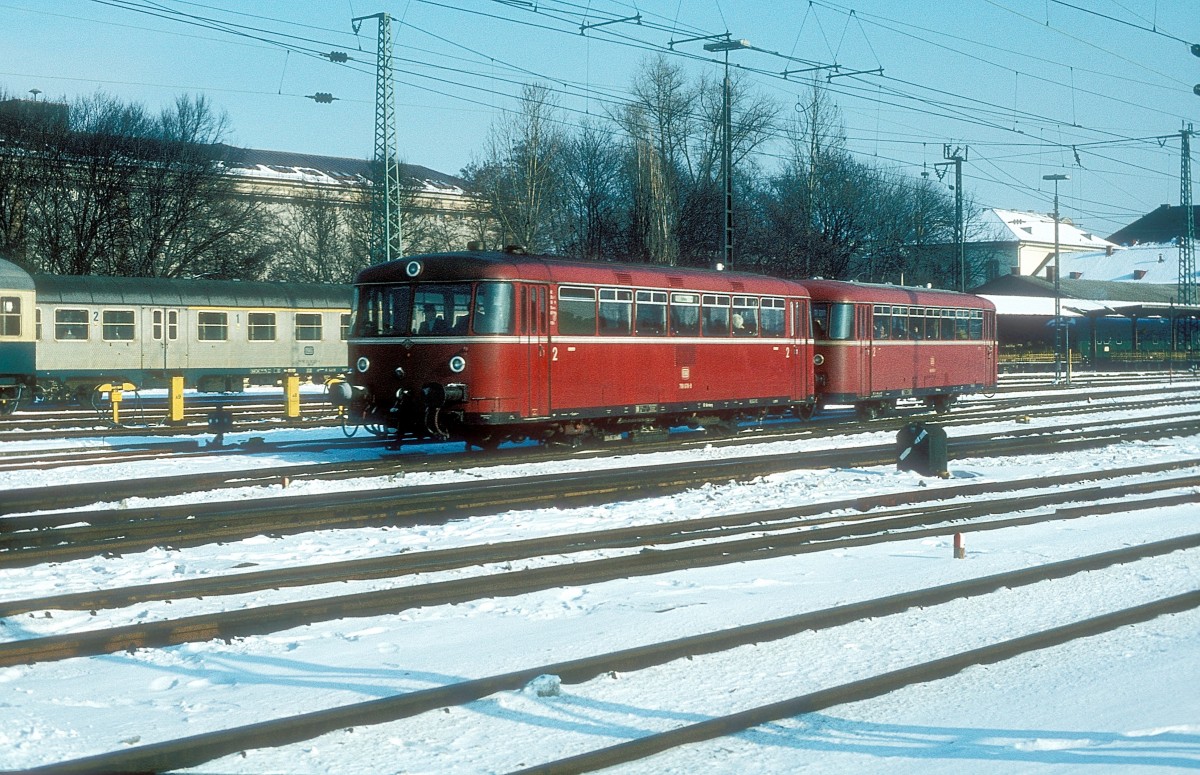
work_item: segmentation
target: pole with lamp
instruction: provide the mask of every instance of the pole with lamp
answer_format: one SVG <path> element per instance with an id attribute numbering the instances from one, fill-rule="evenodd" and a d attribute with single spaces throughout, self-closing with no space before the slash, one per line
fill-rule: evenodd
<path id="1" fill-rule="evenodd" d="M 1064 334 L 1061 307 L 1061 284 L 1059 224 L 1060 220 L 1058 182 L 1069 180 L 1069 176 L 1065 174 L 1049 174 L 1043 176 L 1043 180 L 1054 182 L 1054 207 L 1053 211 L 1054 227 L 1054 274 L 1055 302 L 1055 382 L 1059 381 L 1062 375 L 1063 340 Z M 1066 374 L 1066 384 L 1070 385 L 1070 371 L 1069 365 Z M 1070 358 L 1069 351 L 1065 357 Z"/>
<path id="2" fill-rule="evenodd" d="M 725 218 L 723 248 L 723 268 L 728 269 L 733 267 L 733 206 L 731 124 L 731 85 L 729 73 L 729 52 L 750 48 L 749 42 L 743 39 L 732 39 L 727 32 L 725 39 L 704 44 L 705 51 L 724 52 L 723 118 L 722 166 Z"/>

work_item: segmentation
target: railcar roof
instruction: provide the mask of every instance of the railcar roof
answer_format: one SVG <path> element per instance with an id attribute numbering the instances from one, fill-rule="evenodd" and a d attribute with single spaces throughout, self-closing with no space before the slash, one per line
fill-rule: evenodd
<path id="1" fill-rule="evenodd" d="M 553 256 L 516 254 L 496 251 L 464 251 L 449 253 L 416 255 L 363 269 L 354 282 L 364 284 L 418 280 L 435 281 L 467 280 L 489 278 L 546 282 L 665 288 L 679 287 L 694 290 L 734 293 L 741 292 L 807 296 L 802 286 L 783 279 L 743 272 L 729 272 L 687 267 L 572 260 Z M 421 272 L 415 279 L 407 274 L 407 268 L 412 261 L 422 262 Z"/>
<path id="2" fill-rule="evenodd" d="M 143 278 L 88 276 L 34 275 L 39 303 L 110 305 L 133 304 L 140 305 L 241 307 L 350 308 L 352 289 L 348 285 L 195 279 Z"/>
<path id="3" fill-rule="evenodd" d="M 995 309 L 990 301 L 977 296 L 948 290 L 829 280 L 803 280 L 799 283 L 806 287 L 814 300 L 828 301 L 865 302 L 888 304 L 906 304 L 930 306 L 949 306 L 976 309 Z"/>
<path id="4" fill-rule="evenodd" d="M 36 289 L 31 275 L 19 266 L 6 260 L 0 259 L 0 293 L 6 290 L 21 291 L 31 291 Z"/>

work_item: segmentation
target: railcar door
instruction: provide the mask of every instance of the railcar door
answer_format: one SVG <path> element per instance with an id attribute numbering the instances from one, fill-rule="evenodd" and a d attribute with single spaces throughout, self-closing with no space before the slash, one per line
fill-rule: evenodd
<path id="1" fill-rule="evenodd" d="M 858 363 L 857 372 L 858 381 L 855 390 L 861 395 L 868 395 L 875 389 L 872 366 L 877 347 L 877 343 L 875 339 L 874 314 L 872 304 L 858 304 L 856 308 L 855 334 Z"/>
<path id="2" fill-rule="evenodd" d="M 548 301 L 549 295 L 547 286 L 524 286 L 521 291 L 523 311 L 523 337 L 527 345 L 529 417 L 540 417 L 549 415 L 550 399 L 550 356 L 548 318 Z"/>

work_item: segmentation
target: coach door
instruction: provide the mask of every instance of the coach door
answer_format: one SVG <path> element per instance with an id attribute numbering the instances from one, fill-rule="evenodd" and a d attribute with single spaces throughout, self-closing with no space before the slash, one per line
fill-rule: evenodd
<path id="1" fill-rule="evenodd" d="M 549 367 L 550 353 L 548 334 L 548 290 L 546 286 L 524 286 L 521 291 L 523 310 L 523 336 L 527 346 L 529 417 L 548 416 L 550 407 L 550 371 Z"/>
<path id="2" fill-rule="evenodd" d="M 154 308 L 150 310 L 149 342 L 144 351 L 149 362 L 148 368 L 160 368 L 164 371 L 181 371 L 187 364 L 186 340 L 181 338 L 180 309 Z"/>

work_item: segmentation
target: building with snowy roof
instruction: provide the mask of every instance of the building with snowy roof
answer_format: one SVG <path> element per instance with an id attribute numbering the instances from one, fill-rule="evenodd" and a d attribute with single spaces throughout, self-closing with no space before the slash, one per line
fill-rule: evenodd
<path id="1" fill-rule="evenodd" d="M 993 208 L 985 211 L 973 227 L 974 237 L 963 247 L 969 264 L 979 268 L 988 279 L 1009 275 L 1037 276 L 1053 279 L 1055 245 L 1054 220 L 1052 216 L 1033 212 L 1016 211 Z M 1058 245 L 1060 264 L 1066 256 L 1081 252 L 1102 252 L 1116 248 L 1115 244 L 1060 217 L 1058 225 Z"/>

